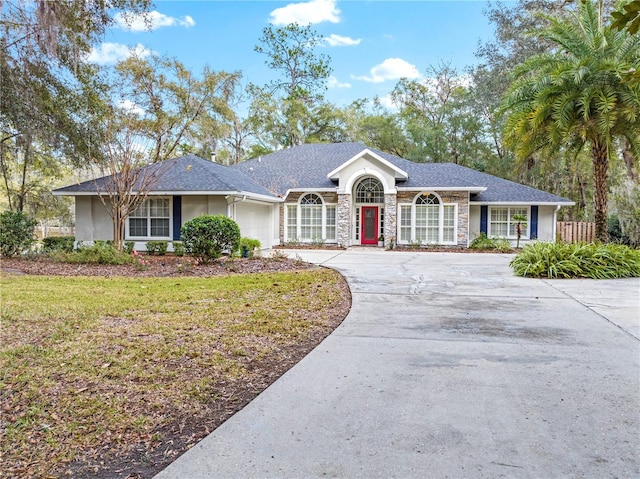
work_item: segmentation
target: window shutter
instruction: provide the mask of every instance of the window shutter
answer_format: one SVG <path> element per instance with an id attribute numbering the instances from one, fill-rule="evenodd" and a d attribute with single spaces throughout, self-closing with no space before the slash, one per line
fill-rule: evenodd
<path id="1" fill-rule="evenodd" d="M 173 216 L 173 240 L 176 241 L 180 240 L 181 234 L 181 202 L 182 196 L 174 196 L 173 199 L 173 212 L 172 210 Z"/>
<path id="2" fill-rule="evenodd" d="M 538 205 L 532 205 L 530 212 L 530 239 L 538 239 Z"/>
<path id="3" fill-rule="evenodd" d="M 486 236 L 488 233 L 488 206 L 486 205 L 481 205 L 480 224 L 480 232 L 485 234 Z"/>

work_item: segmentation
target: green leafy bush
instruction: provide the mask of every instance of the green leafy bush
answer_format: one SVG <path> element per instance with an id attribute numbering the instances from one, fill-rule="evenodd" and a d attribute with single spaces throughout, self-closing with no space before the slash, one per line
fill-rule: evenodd
<path id="1" fill-rule="evenodd" d="M 34 230 L 36 225 L 36 221 L 27 217 L 23 212 L 5 211 L 0 214 L 0 254 L 4 256 L 11 256 L 27 252 L 35 242 Z"/>
<path id="2" fill-rule="evenodd" d="M 123 245 L 123 249 L 126 254 L 132 254 L 134 250 L 135 244 L 135 242 L 133 241 L 125 241 Z"/>
<path id="3" fill-rule="evenodd" d="M 181 234 L 186 251 L 193 256 L 200 262 L 205 263 L 213 259 L 217 259 L 221 256 L 222 252 L 227 251 L 231 254 L 237 250 L 241 240 L 240 230 L 236 222 L 226 216 L 218 215 L 204 215 L 185 222 L 181 229 Z"/>
<path id="4" fill-rule="evenodd" d="M 132 262 L 132 258 L 128 254 L 119 251 L 106 241 L 97 241 L 92 245 L 78 245 L 78 249 L 72 253 L 54 252 L 52 258 L 62 262 L 88 264 L 126 264 Z"/>
<path id="5" fill-rule="evenodd" d="M 172 243 L 174 255 L 180 257 L 184 256 L 185 253 L 185 249 L 184 244 L 180 241 L 173 241 Z"/>
<path id="6" fill-rule="evenodd" d="M 473 239 L 469 246 L 470 249 L 485 251 L 507 252 L 511 252 L 512 248 L 510 243 L 507 239 L 503 238 L 490 238 L 484 233 L 480 233 L 477 237 Z"/>
<path id="7" fill-rule="evenodd" d="M 147 252 L 151 255 L 158 255 L 162 256 L 166 254 L 168 246 L 168 241 L 147 241 L 146 248 Z"/>
<path id="8" fill-rule="evenodd" d="M 246 255 L 249 257 L 253 257 L 256 250 L 260 250 L 261 246 L 261 242 L 259 240 L 250 238 L 243 237 L 240 241 L 240 249 L 243 256 L 246 249 Z"/>
<path id="9" fill-rule="evenodd" d="M 57 237 L 47 237 L 42 239 L 43 247 L 43 252 L 48 253 L 56 251 L 60 251 L 68 253 L 72 252 L 74 248 L 75 237 L 71 236 L 61 236 Z"/>
<path id="10" fill-rule="evenodd" d="M 533 277 L 562 278 L 580 277 L 596 279 L 608 279 L 640 276 L 640 250 L 636 250 L 624 245 L 614 244 L 586 243 L 547 243 L 541 242 L 528 245 L 509 263 L 516 275 Z"/>

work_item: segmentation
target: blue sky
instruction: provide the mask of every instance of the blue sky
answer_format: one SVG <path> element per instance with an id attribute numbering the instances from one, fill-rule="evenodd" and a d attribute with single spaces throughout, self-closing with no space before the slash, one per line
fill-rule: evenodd
<path id="1" fill-rule="evenodd" d="M 358 98 L 386 97 L 401 77 L 422 78 L 429 66 L 446 61 L 460 70 L 479 61 L 474 55 L 479 42 L 492 38 L 493 29 L 483 12 L 487 5 L 484 0 L 462 1 L 443 0 L 421 1 L 357 0 L 257 1 L 155 1 L 154 9 L 148 17 L 152 27 L 148 30 L 135 19 L 128 25 L 115 26 L 107 32 L 103 44 L 96 47 L 89 59 L 102 64 L 110 64 L 126 56 L 129 48 L 175 57 L 196 72 L 206 65 L 217 71 L 243 71 L 243 81 L 263 85 L 275 76 L 264 64 L 265 57 L 253 51 L 262 34 L 262 29 L 270 24 L 278 26 L 295 21 L 301 24 L 310 24 L 325 41 L 320 51 L 330 56 L 333 71 L 326 97 L 329 101 L 343 106 Z"/>

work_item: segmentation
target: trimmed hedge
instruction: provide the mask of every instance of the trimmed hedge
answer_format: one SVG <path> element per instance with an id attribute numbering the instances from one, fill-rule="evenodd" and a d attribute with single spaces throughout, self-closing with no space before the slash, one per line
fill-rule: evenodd
<path id="1" fill-rule="evenodd" d="M 74 248 L 75 237 L 71 236 L 60 236 L 58 237 L 47 237 L 42 240 L 44 252 L 49 252 L 60 251 L 68 253 L 72 252 Z"/>
<path id="2" fill-rule="evenodd" d="M 168 246 L 168 241 L 147 241 L 146 246 L 147 253 L 151 255 L 157 255 L 161 256 L 166 255 L 167 250 Z"/>
<path id="3" fill-rule="evenodd" d="M 636 250 L 624 245 L 614 244 L 588 243 L 551 243 L 539 242 L 527 246 L 509 263 L 516 275 L 523 276 L 545 278 L 572 278 L 577 277 L 597 279 L 609 279 L 631 277 L 640 277 L 640 250 Z"/>
<path id="4" fill-rule="evenodd" d="M 206 263 L 213 259 L 219 258 L 224 251 L 232 254 L 237 250 L 240 243 L 241 236 L 239 227 L 235 221 L 223 215 L 204 215 L 192 219 L 184 223 L 181 229 L 181 236 L 186 252 L 192 255 L 201 263 Z"/>

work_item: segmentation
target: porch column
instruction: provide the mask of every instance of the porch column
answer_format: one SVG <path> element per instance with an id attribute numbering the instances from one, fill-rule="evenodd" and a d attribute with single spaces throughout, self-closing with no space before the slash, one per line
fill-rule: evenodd
<path id="1" fill-rule="evenodd" d="M 384 248 L 386 249 L 391 247 L 391 243 L 393 240 L 394 245 L 397 244 L 396 233 L 397 235 L 397 196 L 394 192 L 393 194 L 386 194 L 384 199 L 385 203 L 384 220 Z"/>
<path id="2" fill-rule="evenodd" d="M 339 246 L 347 247 L 351 245 L 352 234 L 351 233 L 351 214 L 352 194 L 338 194 L 337 217 L 337 238 Z"/>

